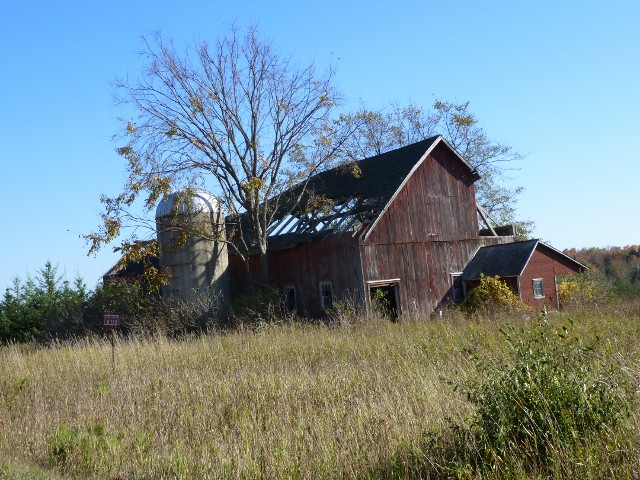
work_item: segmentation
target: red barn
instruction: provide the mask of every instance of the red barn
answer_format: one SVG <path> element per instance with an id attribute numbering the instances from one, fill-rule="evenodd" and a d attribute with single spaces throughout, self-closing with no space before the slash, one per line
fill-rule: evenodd
<path id="1" fill-rule="evenodd" d="M 480 278 L 480 274 L 503 277 L 524 302 L 533 306 L 543 303 L 552 308 L 557 306 L 556 277 L 579 272 L 585 267 L 539 241 L 515 242 L 513 226 L 495 227 L 477 204 L 474 183 L 480 178 L 476 170 L 440 135 L 408 146 L 317 174 L 311 178 L 305 188 L 298 186 L 286 192 L 278 199 L 273 222 L 269 225 L 268 252 L 262 262 L 256 254 L 250 256 L 249 266 L 254 275 L 282 292 L 286 309 L 306 317 L 317 317 L 343 301 L 370 310 L 373 298 L 384 301 L 396 317 L 417 318 L 431 315 L 445 302 L 462 300 L 467 290 Z M 241 258 L 229 249 L 228 266 L 222 274 L 230 279 L 230 298 L 247 291 L 247 274 Z M 244 223 L 227 218 L 227 228 L 230 233 Z M 110 271 L 109 278 L 123 276 L 127 271 Z M 485 224 L 481 230 L 479 219 Z"/>
<path id="2" fill-rule="evenodd" d="M 487 228 L 481 231 L 478 218 L 487 218 L 476 203 L 474 182 L 479 179 L 478 173 L 443 137 L 439 136 L 360 161 L 355 169 L 340 167 L 317 174 L 309 181 L 307 198 L 293 214 L 285 203 L 270 228 L 269 247 L 266 261 L 269 283 L 282 289 L 289 309 L 303 316 L 319 316 L 338 301 L 352 302 L 370 308 L 372 296 L 383 297 L 398 317 L 422 317 L 430 315 L 447 299 L 459 300 L 464 296 L 463 270 L 483 247 L 514 242 L 513 227 L 496 229 L 487 222 Z M 238 256 L 230 255 L 232 294 L 241 292 L 246 287 L 242 263 Z M 552 269 L 538 274 L 545 279 L 555 276 L 553 263 L 547 265 L 541 262 L 539 267 Z M 258 261 L 250 265 L 257 273 Z M 512 250 L 504 249 L 504 255 L 509 256 Z M 293 189 L 290 197 L 295 198 L 297 191 Z"/>

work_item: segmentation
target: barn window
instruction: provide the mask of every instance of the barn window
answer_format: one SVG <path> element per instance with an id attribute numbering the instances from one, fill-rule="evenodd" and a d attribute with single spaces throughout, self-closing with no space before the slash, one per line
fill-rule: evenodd
<path id="1" fill-rule="evenodd" d="M 294 286 L 288 286 L 283 288 L 283 306 L 286 313 L 296 313 L 297 308 L 296 303 L 296 292 Z"/>
<path id="2" fill-rule="evenodd" d="M 538 299 L 540 298 L 545 298 L 543 284 L 543 279 L 539 278 L 540 279 L 533 279 L 533 288 L 534 298 Z"/>
<path id="3" fill-rule="evenodd" d="M 326 310 L 331 309 L 333 305 L 333 293 L 332 284 L 329 282 L 320 282 L 320 291 L 321 309 Z"/>
<path id="4" fill-rule="evenodd" d="M 464 287 L 462 277 L 462 273 L 451 273 L 451 294 L 452 298 L 455 302 L 459 302 L 464 300 L 465 296 Z"/>

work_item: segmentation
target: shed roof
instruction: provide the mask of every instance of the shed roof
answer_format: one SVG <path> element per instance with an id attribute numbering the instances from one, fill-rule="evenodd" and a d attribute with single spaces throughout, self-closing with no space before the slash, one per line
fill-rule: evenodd
<path id="1" fill-rule="evenodd" d="M 480 248 L 464 270 L 462 277 L 466 280 L 479 279 L 482 275 L 487 276 L 511 277 L 520 275 L 523 271 L 538 243 L 538 240 L 530 240 L 528 241 L 518 242 L 482 247 Z"/>

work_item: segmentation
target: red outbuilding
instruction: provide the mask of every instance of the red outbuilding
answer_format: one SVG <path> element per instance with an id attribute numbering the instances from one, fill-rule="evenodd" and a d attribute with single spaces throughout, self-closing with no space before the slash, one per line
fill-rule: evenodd
<path id="1" fill-rule="evenodd" d="M 513 292 L 517 294 L 521 301 L 535 309 L 546 308 L 559 309 L 559 303 L 557 286 L 560 278 L 568 275 L 572 275 L 582 272 L 586 267 L 580 263 L 548 245 L 538 240 L 525 241 L 485 247 L 479 249 L 462 274 L 465 291 L 477 285 L 482 275 L 487 276 L 498 276 L 505 281 Z"/>

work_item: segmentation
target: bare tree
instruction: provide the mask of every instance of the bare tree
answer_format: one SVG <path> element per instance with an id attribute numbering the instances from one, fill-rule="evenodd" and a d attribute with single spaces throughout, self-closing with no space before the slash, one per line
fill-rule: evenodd
<path id="1" fill-rule="evenodd" d="M 343 152 L 344 158 L 348 161 L 364 158 L 407 145 L 437 134 L 443 135 L 453 147 L 479 171 L 481 178 L 476 185 L 477 199 L 481 207 L 498 222 L 504 224 L 514 223 L 519 236 L 528 237 L 534 222 L 516 219 L 516 209 L 517 197 L 523 191 L 522 187 L 510 188 L 504 185 L 507 170 L 514 167 L 514 163 L 523 158 L 510 147 L 490 140 L 483 128 L 479 126 L 476 118 L 469 110 L 469 102 L 459 103 L 436 101 L 429 112 L 412 104 L 405 106 L 393 106 L 388 112 L 373 112 L 365 109 L 349 115 L 342 115 L 340 122 L 346 124 L 354 123 L 357 132 L 348 139 Z"/>
<path id="2" fill-rule="evenodd" d="M 302 183 L 336 159 L 336 153 L 357 125 L 331 122 L 331 115 L 340 98 L 332 84 L 334 70 L 318 75 L 313 64 L 300 67 L 290 58 L 279 54 L 251 28 L 244 33 L 233 30 L 213 46 L 203 42 L 182 55 L 178 53 L 173 43 L 165 41 L 159 34 L 145 41 L 144 57 L 147 63 L 141 77 L 133 83 L 127 80 L 117 82 L 117 99 L 137 112 L 137 118 L 124 122 L 125 145 L 116 151 L 128 161 L 129 177 L 121 194 L 115 197 L 103 197 L 104 210 L 102 227 L 87 237 L 92 252 L 117 238 L 127 226 L 135 228 L 119 248 L 127 259 L 139 259 L 142 249 L 154 249 L 153 244 L 137 241 L 136 228 L 145 222 L 144 216 L 135 216 L 134 202 L 141 198 L 148 213 L 168 192 L 181 188 L 207 188 L 220 198 L 227 213 L 237 220 L 242 216 L 242 225 L 233 230 L 234 237 L 230 243 L 245 261 L 250 250 L 257 250 L 264 256 L 268 245 L 268 227 L 285 191 Z M 296 207 L 296 199 L 287 198 L 291 210 Z M 302 196 L 304 188 L 297 190 Z"/>

